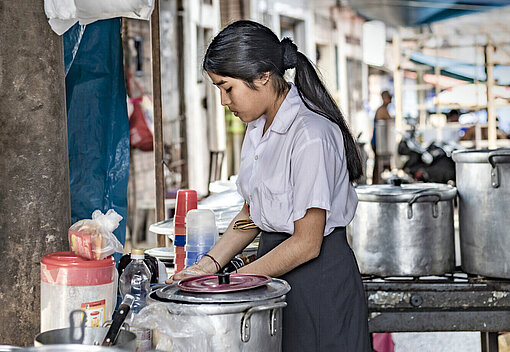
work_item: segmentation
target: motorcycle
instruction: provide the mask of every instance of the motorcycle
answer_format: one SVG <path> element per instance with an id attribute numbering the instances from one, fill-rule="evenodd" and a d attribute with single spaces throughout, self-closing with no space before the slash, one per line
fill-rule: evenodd
<path id="1" fill-rule="evenodd" d="M 458 145 L 450 143 L 438 142 L 434 141 L 425 147 L 417 140 L 416 130 L 413 128 L 404 133 L 398 147 L 398 153 L 409 157 L 402 169 L 417 181 L 441 183 L 455 183 L 455 164 L 451 156 L 454 150 L 461 149 Z"/>

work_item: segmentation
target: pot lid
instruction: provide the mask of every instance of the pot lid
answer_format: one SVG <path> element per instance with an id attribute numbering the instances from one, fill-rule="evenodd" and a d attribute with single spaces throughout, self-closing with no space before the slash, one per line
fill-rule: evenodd
<path id="1" fill-rule="evenodd" d="M 255 288 L 269 283 L 271 280 L 270 276 L 251 274 L 220 274 L 216 275 L 209 275 L 187 278 L 178 282 L 177 285 L 182 291 L 201 293 L 222 293 L 238 291 Z"/>
<path id="2" fill-rule="evenodd" d="M 454 151 L 452 155 L 453 160 L 457 163 L 510 163 L 510 148 L 499 148 L 501 149 L 489 150 L 468 150 Z"/>
<path id="3" fill-rule="evenodd" d="M 283 296 L 290 291 L 290 285 L 284 280 L 272 278 L 267 284 L 254 288 L 237 291 L 216 293 L 200 292 L 202 293 L 184 291 L 178 287 L 178 284 L 172 284 L 156 290 L 156 296 L 161 301 L 181 302 L 205 304 L 210 303 L 230 303 L 253 302 L 266 300 Z"/>
<path id="4" fill-rule="evenodd" d="M 450 200 L 454 198 L 457 192 L 456 188 L 446 184 L 430 183 L 417 183 L 413 184 L 403 184 L 398 186 L 385 184 L 377 185 L 358 186 L 356 189 L 359 201 L 378 202 L 413 202 L 432 202 Z"/>

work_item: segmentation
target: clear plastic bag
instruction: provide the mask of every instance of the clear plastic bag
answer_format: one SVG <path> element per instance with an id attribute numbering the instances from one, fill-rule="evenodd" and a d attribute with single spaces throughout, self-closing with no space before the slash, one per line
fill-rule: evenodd
<path id="1" fill-rule="evenodd" d="M 165 303 L 159 302 L 147 306 L 140 311 L 135 317 L 133 324 L 136 327 L 142 327 L 152 329 L 155 338 L 156 350 L 161 351 L 183 352 L 204 351 L 209 351 L 214 350 L 211 339 L 216 333 L 213 321 L 210 316 L 203 314 L 198 314 L 190 316 L 170 313 Z"/>
<path id="2" fill-rule="evenodd" d="M 84 219 L 77 222 L 70 227 L 68 233 L 70 248 L 72 252 L 81 257 L 91 260 L 101 260 L 111 255 L 116 252 L 123 253 L 123 246 L 112 232 L 119 226 L 120 222 L 123 218 L 111 208 L 105 215 L 99 210 L 95 210 L 92 215 L 92 219 Z"/>

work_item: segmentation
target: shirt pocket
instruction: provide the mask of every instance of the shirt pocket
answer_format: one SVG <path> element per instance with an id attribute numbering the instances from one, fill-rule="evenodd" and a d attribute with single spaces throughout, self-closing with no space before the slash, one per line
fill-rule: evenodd
<path id="1" fill-rule="evenodd" d="M 293 232 L 292 213 L 293 206 L 292 205 L 292 191 L 275 191 L 271 189 L 263 183 L 260 183 L 260 190 L 261 218 L 263 224 L 274 232 L 284 232 L 291 233 Z"/>

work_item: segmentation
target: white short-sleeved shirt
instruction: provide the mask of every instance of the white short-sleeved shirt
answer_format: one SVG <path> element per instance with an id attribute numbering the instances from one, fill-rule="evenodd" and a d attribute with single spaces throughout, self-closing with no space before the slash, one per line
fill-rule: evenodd
<path id="1" fill-rule="evenodd" d="M 237 190 L 250 206 L 250 217 L 262 231 L 294 233 L 294 221 L 301 219 L 309 208 L 320 208 L 326 210 L 326 222 L 324 235 L 330 234 L 335 227 L 346 226 L 353 218 L 357 204 L 357 195 L 349 179 L 342 134 L 338 126 L 324 117 L 313 112 L 304 105 L 295 86 L 291 84 L 291 88 L 279 109 L 272 123 L 263 136 L 263 130 L 266 119 L 264 115 L 252 122 L 248 123 L 241 153 L 241 163 L 237 183 Z"/>

